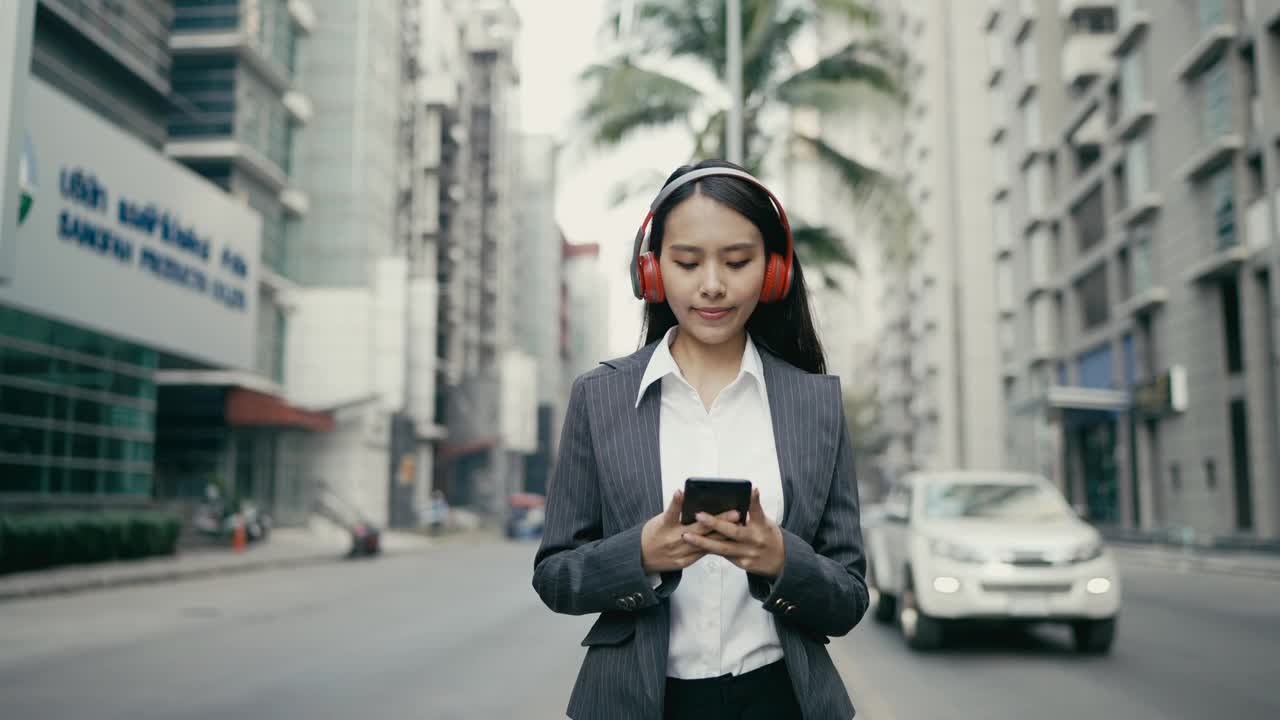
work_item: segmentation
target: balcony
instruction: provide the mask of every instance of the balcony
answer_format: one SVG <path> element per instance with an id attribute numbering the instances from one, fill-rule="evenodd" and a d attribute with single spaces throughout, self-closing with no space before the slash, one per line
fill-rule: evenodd
<path id="1" fill-rule="evenodd" d="M 1156 107 L 1153 102 L 1143 101 L 1138 103 L 1118 120 L 1112 132 L 1113 142 L 1118 143 L 1128 142 L 1136 137 L 1148 127 L 1156 115 Z"/>
<path id="2" fill-rule="evenodd" d="M 171 141 L 165 145 L 165 152 L 170 158 L 186 163 L 221 161 L 233 163 L 239 169 L 251 175 L 274 191 L 279 192 L 286 187 L 287 177 L 281 168 L 256 149 L 233 138 L 223 138 Z"/>
<path id="3" fill-rule="evenodd" d="M 1176 75 L 1186 81 L 1193 79 L 1210 66 L 1223 54 L 1236 38 L 1238 32 L 1236 26 L 1229 24 L 1218 24 L 1207 30 L 1203 37 L 1192 47 L 1177 65 L 1175 71 Z"/>
<path id="4" fill-rule="evenodd" d="M 1004 379 L 1011 380 L 1016 380 L 1020 374 L 1020 365 L 1015 361 L 1010 361 L 1002 364 L 1002 375 Z"/>
<path id="5" fill-rule="evenodd" d="M 219 19 L 223 21 L 206 27 L 176 27 L 169 40 L 170 49 L 174 57 L 187 56 L 234 55 L 251 67 L 278 92 L 283 94 L 289 90 L 291 70 L 278 58 L 272 57 L 269 48 L 263 46 L 258 38 L 234 9 Z"/>
<path id="6" fill-rule="evenodd" d="M 1158 193 L 1147 192 L 1141 196 L 1134 199 L 1130 206 L 1116 215 L 1113 221 L 1114 227 L 1118 229 L 1129 228 L 1140 224 L 1152 217 L 1162 208 L 1162 198 Z"/>
<path id="7" fill-rule="evenodd" d="M 1117 310 L 1117 314 L 1123 316 L 1143 316 L 1152 314 L 1166 303 L 1168 299 L 1168 293 L 1166 289 L 1160 286 L 1155 286 L 1147 289 L 1122 302 Z"/>
<path id="8" fill-rule="evenodd" d="M 1111 72 L 1114 67 L 1114 59 L 1108 54 L 1112 43 L 1112 36 L 1107 34 L 1099 34 L 1077 33 L 1069 37 L 1063 46 L 1062 61 L 1063 81 L 1069 85 L 1076 85 Z"/>
<path id="9" fill-rule="evenodd" d="M 1001 15 L 1001 7 L 1003 4 L 1002 0 L 988 0 L 984 18 L 983 27 L 989 32 L 994 31 L 998 26 Z"/>
<path id="10" fill-rule="evenodd" d="M 289 113 L 294 123 L 300 125 L 304 125 L 308 123 L 313 116 L 314 111 L 312 103 L 307 96 L 295 90 L 290 90 L 284 94 L 282 102 Z"/>
<path id="11" fill-rule="evenodd" d="M 304 0 L 289 0 L 287 7 L 291 19 L 296 27 L 305 34 L 309 34 L 313 32 L 317 22 L 317 16 L 312 6 Z"/>
<path id="12" fill-rule="evenodd" d="M 1237 243 L 1223 246 L 1210 256 L 1192 268 L 1187 274 L 1189 280 L 1196 283 L 1208 283 L 1234 276 L 1238 271 L 1250 258 L 1253 252 L 1249 247 Z"/>
<path id="13" fill-rule="evenodd" d="M 1056 352 L 1052 349 L 1048 347 L 1042 347 L 1032 350 L 1027 357 L 1027 365 L 1032 368 L 1055 361 L 1057 358 Z"/>
<path id="14" fill-rule="evenodd" d="M 1132 49 L 1147 33 L 1152 22 L 1152 17 L 1150 12 L 1136 8 L 1136 0 L 1120 0 L 1118 11 L 1118 30 L 1114 38 L 1111 51 L 1114 56 L 1121 57 L 1129 53 Z"/>
<path id="15" fill-rule="evenodd" d="M 1179 176 L 1190 182 L 1199 182 L 1229 162 L 1239 152 L 1245 147 L 1245 139 L 1237 133 L 1226 133 L 1218 137 L 1206 147 L 1201 150 L 1182 166 L 1178 172 Z"/>
<path id="16" fill-rule="evenodd" d="M 303 191 L 296 188 L 290 187 L 281 191 L 278 199 L 284 209 L 294 217 L 300 218 L 306 215 L 310 209 L 310 204 L 309 195 Z"/>

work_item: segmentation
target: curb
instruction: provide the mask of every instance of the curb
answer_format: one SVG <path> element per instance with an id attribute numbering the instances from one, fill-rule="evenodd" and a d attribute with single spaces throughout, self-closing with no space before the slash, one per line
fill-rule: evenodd
<path id="1" fill-rule="evenodd" d="M 1139 564 L 1182 571 L 1210 572 L 1214 573 L 1280 581 L 1280 562 L 1275 563 L 1274 567 L 1250 563 L 1246 560 L 1214 556 L 1208 557 L 1192 553 L 1176 553 L 1161 551 L 1154 551 L 1142 546 L 1134 546 L 1111 543 L 1110 545 L 1120 558 Z"/>
<path id="2" fill-rule="evenodd" d="M 275 569 L 293 569 L 348 561 L 348 557 L 339 551 L 295 557 L 242 562 L 194 568 L 170 568 L 135 574 L 125 574 L 118 577 L 87 577 L 25 588 L 0 588 L 0 603 L 32 598 L 76 594 L 98 590 L 166 583 L 185 580 L 253 573 Z M 394 557 L 432 550 L 435 546 L 394 550 L 383 550 L 381 557 Z"/>

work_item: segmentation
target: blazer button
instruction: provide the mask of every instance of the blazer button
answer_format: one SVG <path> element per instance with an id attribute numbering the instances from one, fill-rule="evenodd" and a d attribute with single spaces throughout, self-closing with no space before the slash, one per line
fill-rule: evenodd
<path id="1" fill-rule="evenodd" d="M 790 615 L 797 607 L 793 604 L 789 604 L 784 611 L 784 615 Z"/>
<path id="2" fill-rule="evenodd" d="M 619 598 L 616 602 L 618 607 L 624 610 L 628 609 L 627 598 Z"/>

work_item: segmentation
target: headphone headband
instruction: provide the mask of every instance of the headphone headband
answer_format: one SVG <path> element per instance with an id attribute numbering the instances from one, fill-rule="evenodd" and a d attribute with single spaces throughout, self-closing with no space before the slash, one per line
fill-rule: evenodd
<path id="1" fill-rule="evenodd" d="M 793 261 L 793 241 L 788 218 L 780 201 L 762 182 L 747 172 L 734 168 L 710 167 L 691 171 L 677 178 L 662 188 L 651 204 L 646 216 L 635 237 L 630 273 L 634 296 L 638 299 L 644 297 L 641 290 L 638 260 L 645 245 L 647 229 L 659 207 L 678 189 L 690 183 L 712 176 L 733 177 L 746 181 L 766 193 L 774 206 L 784 230 L 786 241 L 785 265 L 789 270 Z"/>

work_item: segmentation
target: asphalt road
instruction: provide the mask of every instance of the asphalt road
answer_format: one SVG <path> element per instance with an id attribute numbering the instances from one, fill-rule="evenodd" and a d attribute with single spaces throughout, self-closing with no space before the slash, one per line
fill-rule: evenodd
<path id="1" fill-rule="evenodd" d="M 578 644 L 592 619 L 555 616 L 544 609 L 529 586 L 533 545 L 487 541 L 448 544 L 423 554 L 13 602 L 0 603 L 0 718 L 186 719 L 269 718 L 451 719 L 560 718 L 583 650 Z M 957 632 L 943 651 L 923 656 L 908 651 L 895 630 L 866 620 L 853 634 L 830 645 L 863 717 L 880 720 L 1038 718 L 1280 718 L 1280 688 L 1275 671 L 1280 650 L 1280 582 L 1190 573 L 1124 564 L 1125 601 L 1116 648 L 1109 658 L 1082 658 L 1070 652 L 1067 633 L 1051 628 L 1026 633 L 980 628 Z"/>

